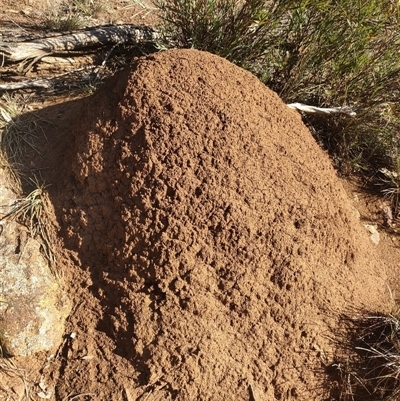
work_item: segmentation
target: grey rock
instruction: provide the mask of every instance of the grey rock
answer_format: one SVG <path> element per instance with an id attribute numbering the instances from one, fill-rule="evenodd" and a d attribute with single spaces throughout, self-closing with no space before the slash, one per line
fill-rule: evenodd
<path id="1" fill-rule="evenodd" d="M 40 242 L 30 237 L 27 228 L 13 220 L 8 219 L 0 221 L 0 343 L 3 349 L 15 356 L 26 356 L 41 351 L 53 349 L 60 344 L 64 329 L 65 320 L 70 312 L 70 303 L 66 296 L 63 292 L 59 280 L 55 278 L 50 268 L 48 260 L 44 257 L 40 249 Z M 12 191 L 3 186 L 0 191 L 0 205 L 10 205 L 16 198 Z M 0 177 L 1 182 L 5 177 Z M 3 208 L 2 214 L 6 213 Z"/>

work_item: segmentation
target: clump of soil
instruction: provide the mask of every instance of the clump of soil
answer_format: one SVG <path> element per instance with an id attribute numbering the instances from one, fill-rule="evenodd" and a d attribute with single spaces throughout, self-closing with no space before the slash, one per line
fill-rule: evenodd
<path id="1" fill-rule="evenodd" d="M 382 306 L 385 289 L 383 268 L 377 261 L 327 157 L 317 145 L 297 114 L 286 107 L 279 98 L 249 73 L 216 56 L 193 50 L 175 50 L 140 59 L 129 69 L 119 73 L 94 95 L 86 100 L 69 133 L 72 141 L 59 164 L 58 175 L 64 177 L 54 188 L 53 198 L 66 247 L 76 259 L 74 268 L 67 273 L 76 306 L 67 327 L 78 335 L 63 348 L 58 377 L 53 373 L 58 400 L 74 393 L 90 393 L 94 400 L 263 400 L 324 399 L 329 389 L 321 387 L 324 364 L 332 360 L 339 317 L 349 306 L 375 309 Z"/>

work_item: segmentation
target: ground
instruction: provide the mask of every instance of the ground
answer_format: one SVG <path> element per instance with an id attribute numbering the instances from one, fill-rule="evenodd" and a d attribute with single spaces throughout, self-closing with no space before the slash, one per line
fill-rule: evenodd
<path id="1" fill-rule="evenodd" d="M 183 62 L 175 61 L 176 54 L 142 63 L 129 75 L 121 75 L 88 101 L 79 94 L 32 95 L 27 110 L 37 110 L 46 134 L 40 158 L 31 154 L 30 165 L 45 176 L 66 250 L 59 250 L 66 290 L 75 303 L 61 346 L 55 351 L 9 362 L 22 369 L 32 399 L 81 400 L 231 399 L 300 399 L 305 395 L 314 399 L 326 399 L 326 394 L 317 389 L 319 374 L 315 373 L 333 360 L 334 347 L 318 333 L 336 322 L 343 305 L 376 307 L 399 291 L 400 238 L 395 227 L 386 227 L 383 212 L 389 201 L 365 189 L 360 181 L 338 177 L 295 113 L 287 112 L 276 96 L 260 89 L 261 97 L 251 93 L 258 84 L 251 77 L 216 59 L 193 53 L 178 56 Z M 26 1 L 22 8 L 20 2 L 3 2 L 2 19 L 7 27 L 29 29 L 40 21 L 40 2 Z M 111 2 L 99 22 L 118 22 L 153 23 L 151 12 L 131 2 Z M 4 378 L 0 399 L 22 400 L 25 396 L 21 378 Z M 264 103 L 276 112 L 259 121 L 270 121 L 268 142 L 259 135 L 257 120 L 265 112 Z M 380 235 L 379 245 L 369 240 L 365 224 L 376 225 Z M 246 111 L 231 100 L 239 97 L 256 106 Z M 232 93 L 220 84 L 221 76 L 238 86 Z M 289 266 L 294 259 L 299 270 L 276 269 L 276 265 Z M 268 179 L 259 176 L 260 168 L 270 171 Z M 199 136 L 192 127 L 203 126 L 204 137 Z M 251 127 L 252 137 L 237 135 Z M 211 136 L 226 128 L 225 138 Z M 311 277 L 319 279 L 325 286 L 316 285 Z M 269 273 L 255 269 L 261 263 Z M 122 249 L 136 243 L 135 249 Z M 216 93 L 221 101 L 214 104 Z M 126 205 L 136 205 L 132 211 Z"/>

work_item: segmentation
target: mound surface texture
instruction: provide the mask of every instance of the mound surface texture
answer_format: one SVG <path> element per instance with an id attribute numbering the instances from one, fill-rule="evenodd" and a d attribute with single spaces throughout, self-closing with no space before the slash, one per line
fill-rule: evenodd
<path id="1" fill-rule="evenodd" d="M 297 114 L 287 108 L 279 98 L 249 73 L 216 56 L 192 50 L 164 52 L 141 59 L 129 70 L 119 73 L 85 103 L 71 130 L 72 143 L 60 165 L 66 180 L 60 183 L 58 215 L 66 247 L 74 253 L 77 263 L 71 279 L 76 307 L 69 321 L 69 330 L 78 333 L 60 369 L 57 392 L 60 399 L 72 393 L 92 393 L 95 400 L 287 400 L 326 399 L 321 383 L 324 363 L 333 358 L 335 332 L 339 314 L 350 306 L 378 307 L 384 296 L 383 273 L 373 254 L 366 234 L 362 231 L 327 157 L 319 148 Z"/>

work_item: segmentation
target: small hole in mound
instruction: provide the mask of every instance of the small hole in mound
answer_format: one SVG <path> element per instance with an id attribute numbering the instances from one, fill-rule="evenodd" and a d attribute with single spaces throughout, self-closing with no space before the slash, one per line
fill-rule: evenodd
<path id="1" fill-rule="evenodd" d="M 184 299 L 179 299 L 179 304 L 182 310 L 187 310 L 189 306 L 189 299 L 187 298 L 182 298 Z"/>
<path id="2" fill-rule="evenodd" d="M 166 194 L 168 196 L 166 197 L 175 198 L 176 190 L 174 188 L 170 187 L 169 188 L 168 186 Z"/>

